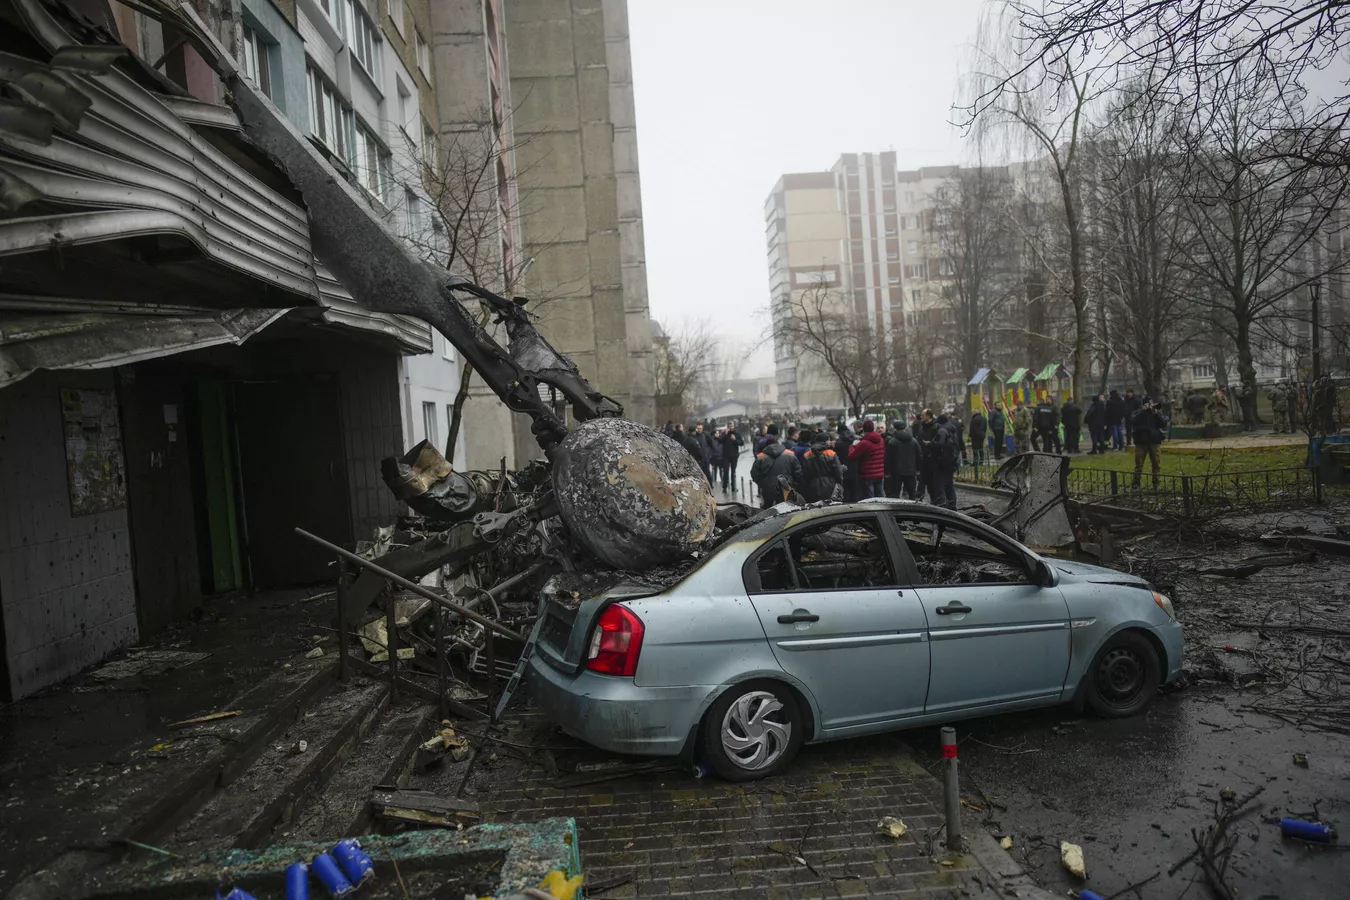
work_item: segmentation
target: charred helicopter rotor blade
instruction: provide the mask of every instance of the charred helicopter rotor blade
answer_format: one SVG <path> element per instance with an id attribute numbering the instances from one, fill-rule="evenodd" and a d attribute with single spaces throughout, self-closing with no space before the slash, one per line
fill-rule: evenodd
<path id="1" fill-rule="evenodd" d="M 622 414 L 620 406 L 594 389 L 570 361 L 558 354 L 538 332 L 523 308 L 502 300 L 505 305 L 489 303 L 505 321 L 512 351 L 505 350 L 483 329 L 453 293 L 460 289 L 486 300 L 496 296 L 418 258 L 404 242 L 392 234 L 354 187 L 341 177 L 306 137 L 256 88 L 238 73 L 234 61 L 188 3 L 181 3 L 181 17 L 195 27 L 194 46 L 206 48 L 207 61 L 227 85 L 229 101 L 239 117 L 244 135 L 282 168 L 301 193 L 308 210 L 313 252 L 328 266 L 362 306 L 373 311 L 414 316 L 431 324 L 462 353 L 465 359 L 509 408 L 531 416 L 537 442 L 549 454 L 568 432 L 566 426 L 540 394 L 539 384 L 553 384 L 571 401 L 579 419 Z M 536 373 L 525 360 L 548 367 Z"/>

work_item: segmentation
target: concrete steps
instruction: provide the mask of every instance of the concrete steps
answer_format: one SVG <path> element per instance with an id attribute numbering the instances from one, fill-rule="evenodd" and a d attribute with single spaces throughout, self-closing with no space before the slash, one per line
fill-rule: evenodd
<path id="1" fill-rule="evenodd" d="M 358 677 L 347 685 L 338 685 L 299 716 L 292 725 L 268 744 L 246 769 L 196 811 L 166 841 L 169 847 L 186 854 L 231 848 L 255 848 L 269 842 L 276 826 L 292 820 L 298 802 L 311 792 L 319 790 L 345 760 L 350 757 L 388 702 L 388 686 Z"/>
<path id="2" fill-rule="evenodd" d="M 368 830 L 372 820 L 368 802 L 372 786 L 394 784 L 404 788 L 408 784 L 418 745 L 431 733 L 435 710 L 432 704 L 415 700 L 405 700 L 381 713 L 379 720 L 349 758 L 339 767 L 322 790 L 311 793 L 294 819 L 277 830 L 276 841 L 287 843 L 302 840 L 321 840 L 362 834 Z"/>

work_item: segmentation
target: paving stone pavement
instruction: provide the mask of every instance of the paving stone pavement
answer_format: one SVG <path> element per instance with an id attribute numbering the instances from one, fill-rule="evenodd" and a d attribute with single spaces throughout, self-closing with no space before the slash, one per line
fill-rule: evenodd
<path id="1" fill-rule="evenodd" d="M 630 875 L 630 882 L 593 895 L 613 898 L 680 897 L 828 898 L 858 896 L 919 898 L 1042 897 L 973 821 L 965 833 L 978 839 L 973 854 L 949 857 L 943 845 L 940 787 L 896 736 L 886 735 L 807 747 L 784 775 L 742 785 L 675 771 L 644 774 L 581 787 L 561 788 L 535 762 L 499 758 L 497 767 L 474 776 L 472 797 L 481 804 L 485 821 L 522 821 L 551 816 L 572 816 L 578 821 L 588 884 L 599 884 Z M 877 822 L 887 814 L 902 819 L 910 831 L 897 840 L 877 833 Z M 457 784 L 459 779 L 446 772 L 444 782 Z"/>

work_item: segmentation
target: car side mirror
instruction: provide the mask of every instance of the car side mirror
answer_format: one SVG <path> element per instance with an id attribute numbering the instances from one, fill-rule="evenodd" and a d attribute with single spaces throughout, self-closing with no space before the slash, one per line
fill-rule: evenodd
<path id="1" fill-rule="evenodd" d="M 1051 587 L 1055 585 L 1056 581 L 1056 576 L 1048 563 L 1044 560 L 1038 559 L 1035 564 L 1034 577 L 1034 583 L 1043 587 Z"/>

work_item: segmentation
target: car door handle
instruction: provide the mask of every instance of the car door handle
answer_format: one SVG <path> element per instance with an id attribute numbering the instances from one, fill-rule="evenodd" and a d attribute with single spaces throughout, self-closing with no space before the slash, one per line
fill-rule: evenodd
<path id="1" fill-rule="evenodd" d="M 820 617 L 818 615 L 807 613 L 795 613 L 791 614 L 780 615 L 776 618 L 779 624 L 791 624 L 805 622 L 811 623 L 818 622 Z"/>
<path id="2" fill-rule="evenodd" d="M 949 605 L 937 607 L 935 611 L 938 615 L 962 614 L 971 612 L 972 608 L 963 604 L 958 603 Z"/>

